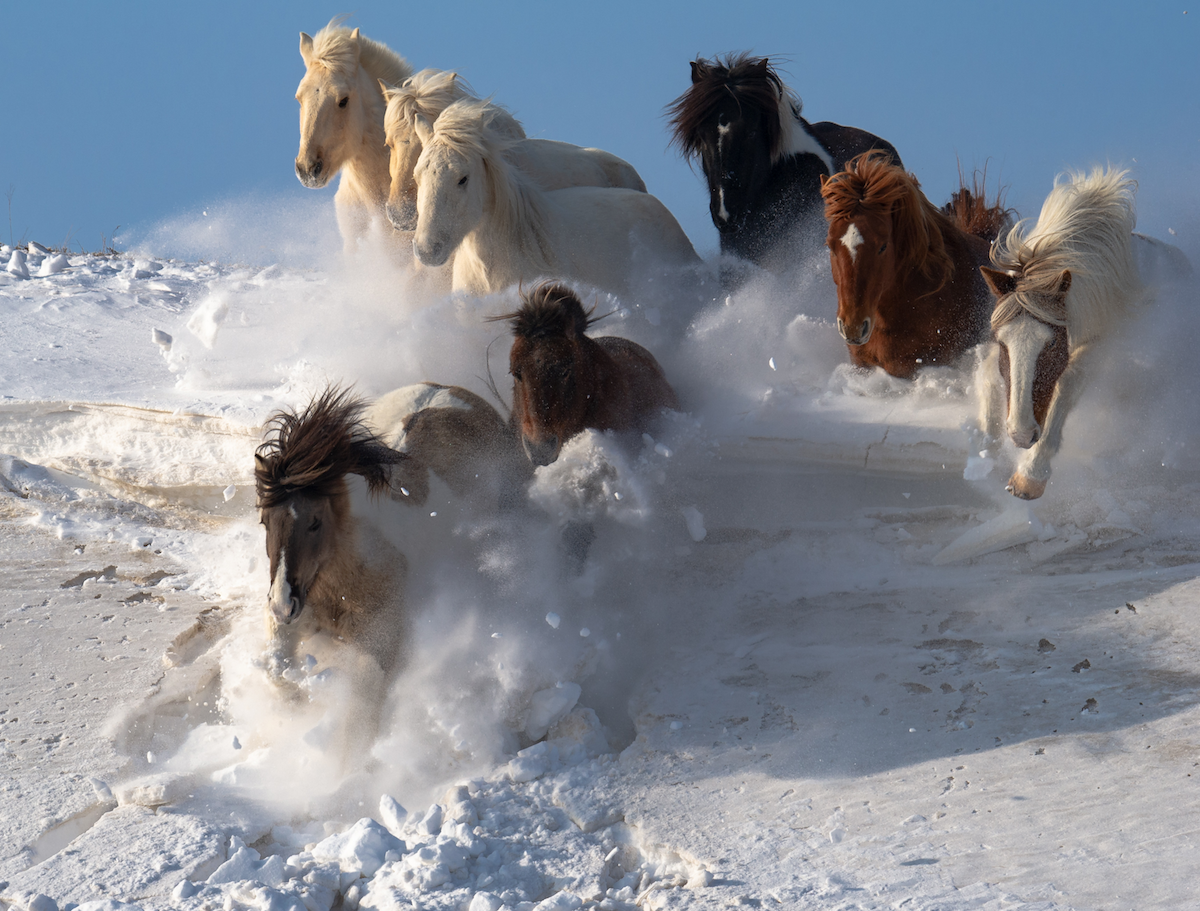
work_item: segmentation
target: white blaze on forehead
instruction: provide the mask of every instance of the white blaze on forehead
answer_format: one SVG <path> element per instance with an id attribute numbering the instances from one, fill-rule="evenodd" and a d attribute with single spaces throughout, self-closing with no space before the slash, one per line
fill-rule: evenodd
<path id="1" fill-rule="evenodd" d="M 277 605 L 288 605 L 291 598 L 290 586 L 287 580 L 287 569 L 286 548 L 281 546 L 276 572 L 270 587 L 268 599 L 269 606 L 273 608 Z"/>
<path id="2" fill-rule="evenodd" d="M 406 418 L 415 413 L 429 408 L 446 408 L 471 410 L 474 406 L 460 398 L 449 388 L 427 383 L 419 383 L 394 390 L 379 398 L 364 415 L 364 422 L 386 445 L 397 451 L 405 451 L 405 435 L 403 425 Z"/>
<path id="3" fill-rule="evenodd" d="M 1022 315 L 996 330 L 997 340 L 1008 350 L 1010 383 L 1007 428 L 1013 438 L 1029 439 L 1037 425 L 1033 411 L 1032 393 L 1039 354 L 1054 339 L 1054 331 L 1052 327 L 1027 315 Z"/>
<path id="4" fill-rule="evenodd" d="M 724 198 L 725 192 L 723 187 L 719 189 L 719 202 L 718 217 L 724 222 L 729 220 L 729 213 L 726 208 Z"/>
<path id="5" fill-rule="evenodd" d="M 857 248 L 865 241 L 855 223 L 851 223 L 842 237 L 840 241 L 842 245 L 846 247 L 850 254 L 852 263 L 856 260 Z"/>

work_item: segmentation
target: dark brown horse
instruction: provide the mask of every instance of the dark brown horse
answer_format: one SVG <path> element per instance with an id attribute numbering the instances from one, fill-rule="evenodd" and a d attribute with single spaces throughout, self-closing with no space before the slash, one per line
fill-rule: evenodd
<path id="1" fill-rule="evenodd" d="M 656 359 L 646 349 L 626 339 L 614 337 L 590 338 L 585 332 L 595 320 L 585 311 L 576 293 L 562 284 L 544 283 L 523 294 L 520 310 L 497 318 L 510 321 L 515 338 L 510 353 L 510 372 L 513 378 L 512 423 L 531 462 L 539 467 L 555 462 L 564 443 L 587 428 L 625 432 L 645 432 L 651 429 L 664 408 L 677 409 L 677 399 Z"/>
<path id="2" fill-rule="evenodd" d="M 331 386 L 302 412 L 280 411 L 268 422 L 266 440 L 255 453 L 257 501 L 265 534 L 271 582 L 268 600 L 268 625 L 278 672 L 293 664 L 300 640 L 321 631 L 343 638 L 374 658 L 385 674 L 396 661 L 403 636 L 403 614 L 400 596 L 406 571 L 406 558 L 380 535 L 363 528 L 352 512 L 347 474 L 361 475 L 373 493 L 388 489 L 391 467 L 407 458 L 383 445 L 360 420 L 366 404 L 346 391 Z"/>
<path id="3" fill-rule="evenodd" d="M 838 330 L 848 345 L 851 360 L 857 367 L 880 367 L 893 376 L 910 378 L 923 366 L 950 364 L 988 336 L 993 299 L 978 269 L 989 262 L 990 244 L 1009 220 L 1009 213 L 999 204 L 987 206 L 980 187 L 959 190 L 943 212 L 932 205 L 922 193 L 916 178 L 891 162 L 885 153 L 869 152 L 850 161 L 845 170 L 821 182 L 828 230 L 826 242 L 838 291 Z"/>
<path id="4" fill-rule="evenodd" d="M 819 248 L 823 228 L 819 180 L 841 170 L 849 159 L 872 148 L 882 150 L 899 164 L 899 156 L 892 144 L 866 131 L 830 122 L 809 123 L 801 115 L 801 101 L 782 81 L 767 59 L 733 54 L 713 60 L 699 58 L 691 62 L 691 88 L 668 107 L 673 129 L 672 143 L 690 159 L 699 158 L 709 186 L 711 217 L 720 234 L 721 250 L 766 267 L 787 265 L 790 260 Z"/>

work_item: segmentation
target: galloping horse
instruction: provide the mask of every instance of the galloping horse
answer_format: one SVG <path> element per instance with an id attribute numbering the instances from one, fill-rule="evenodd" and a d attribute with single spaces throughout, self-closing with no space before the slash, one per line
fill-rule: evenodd
<path id="1" fill-rule="evenodd" d="M 668 107 L 673 129 L 672 143 L 689 159 L 699 158 L 709 186 L 711 217 L 720 234 L 721 251 L 766 267 L 780 267 L 818 247 L 821 238 L 819 178 L 842 170 L 850 158 L 872 149 L 880 149 L 900 165 L 899 155 L 890 143 L 866 131 L 829 122 L 810 123 L 801 116 L 801 100 L 782 81 L 767 59 L 740 54 L 710 60 L 699 58 L 691 62 L 692 86 Z"/>
<path id="2" fill-rule="evenodd" d="M 359 474 L 375 494 L 388 488 L 391 467 L 407 458 L 382 444 L 360 420 L 366 403 L 332 386 L 301 412 L 280 411 L 268 423 L 267 439 L 255 453 L 257 504 L 265 531 L 270 574 L 267 620 L 276 672 L 294 664 L 299 643 L 315 633 L 326 632 L 343 638 L 374 659 L 385 675 L 397 661 L 404 631 L 402 592 L 407 567 L 403 554 L 353 515 L 346 476 Z"/>
<path id="3" fill-rule="evenodd" d="M 858 367 L 880 367 L 895 377 L 912 377 L 922 365 L 949 364 L 987 337 L 992 301 L 977 269 L 989 261 L 990 243 L 1009 216 L 999 204 L 988 208 L 979 191 L 960 190 L 947 208 L 955 214 L 940 211 L 927 200 L 914 177 L 892 162 L 885 152 L 868 152 L 850 161 L 845 171 L 820 181 L 828 225 L 827 244 L 838 295 L 838 331 L 846 341 L 852 362 Z"/>
<path id="4" fill-rule="evenodd" d="M 574 292 L 562 284 L 543 283 L 522 294 L 521 309 L 495 319 L 510 321 L 515 338 L 510 353 L 510 372 L 513 378 L 513 402 L 512 423 L 531 462 L 539 467 L 555 462 L 564 443 L 587 428 L 625 433 L 650 431 L 664 409 L 678 409 L 678 400 L 653 355 L 638 344 L 618 337 L 591 338 L 585 334 L 593 321 Z"/>
<path id="5" fill-rule="evenodd" d="M 460 100 L 447 107 L 432 125 L 420 116 L 414 124 L 424 147 L 415 171 L 418 188 L 418 224 L 413 248 L 419 261 L 426 266 L 441 266 L 453 255 L 453 290 L 479 294 L 494 293 L 516 283 L 546 277 L 578 280 L 621 294 L 628 292 L 635 262 L 648 253 L 653 265 L 676 267 L 700 263 L 689 240 L 670 212 L 653 195 L 628 189 L 584 187 L 546 190 L 507 159 L 513 141 L 500 133 L 483 114 L 486 101 Z"/>
<path id="6" fill-rule="evenodd" d="M 387 237 L 393 233 L 386 220 L 385 206 L 389 190 L 389 157 L 384 134 L 385 101 L 378 81 L 399 84 L 412 74 L 408 63 L 384 45 L 341 26 L 341 17 L 334 19 L 314 37 L 300 33 L 300 53 L 307 68 L 295 94 L 300 106 L 300 148 L 294 164 L 297 177 L 308 188 L 323 188 L 338 172 L 342 175 L 335 198 L 335 210 L 346 253 L 352 256 L 361 241 L 375 230 Z"/>
<path id="7" fill-rule="evenodd" d="M 423 147 L 414 127 L 418 116 L 431 123 L 453 102 L 464 99 L 478 100 L 457 73 L 427 69 L 414 75 L 398 88 L 382 84 L 387 106 L 385 121 L 386 143 L 390 150 L 391 187 L 387 207 L 387 215 L 393 226 L 402 231 L 414 231 L 417 223 L 415 168 Z M 515 165 L 538 182 L 543 189 L 551 190 L 574 186 L 622 187 L 645 192 L 644 183 L 634 168 L 618 157 L 600 149 L 583 148 L 567 143 L 541 139 L 527 139 L 519 122 L 504 107 L 488 102 L 480 107 L 481 116 L 487 118 L 496 132 L 515 141 L 506 154 Z"/>
<path id="8" fill-rule="evenodd" d="M 387 446 L 407 457 L 392 467 L 389 479 L 392 497 L 412 505 L 424 505 L 429 495 L 429 472 L 440 477 L 455 496 L 486 511 L 515 505 L 523 499 L 525 486 L 532 476 L 532 469 L 510 427 L 490 404 L 465 388 L 426 382 L 400 388 L 378 398 L 364 413 L 364 423 Z"/>
<path id="9" fill-rule="evenodd" d="M 1143 291 L 1134 246 L 1136 184 L 1124 170 L 1096 168 L 1090 174 L 1072 173 L 1060 178 L 1044 202 L 1036 225 L 1017 224 L 992 253 L 996 268 L 980 267 L 990 289 L 997 299 L 991 321 L 995 342 L 985 362 L 982 425 L 990 441 L 998 442 L 1004 429 L 1016 446 L 1026 450 L 1005 488 L 1020 499 L 1036 499 L 1044 493 L 1051 471 L 1051 460 L 1060 447 L 1066 417 L 1085 385 L 1086 368 L 1098 343 L 1130 310 Z"/>

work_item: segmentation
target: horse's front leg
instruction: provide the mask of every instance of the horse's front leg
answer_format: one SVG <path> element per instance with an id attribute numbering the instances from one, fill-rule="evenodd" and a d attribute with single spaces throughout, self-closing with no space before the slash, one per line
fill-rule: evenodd
<path id="1" fill-rule="evenodd" d="M 979 429 L 984 436 L 981 449 L 995 450 L 999 448 L 1005 432 L 1006 407 L 1004 383 L 999 368 L 999 344 L 991 341 L 977 374 L 977 384 L 979 388 Z"/>
<path id="2" fill-rule="evenodd" d="M 1020 461 L 1006 488 L 1010 493 L 1022 499 L 1036 499 L 1043 495 L 1052 471 L 1051 460 L 1059 450 L 1062 440 L 1063 429 L 1068 413 L 1072 410 L 1084 388 L 1086 382 L 1087 364 L 1090 359 L 1091 346 L 1084 345 L 1071 354 L 1069 363 L 1057 382 L 1043 431 L 1037 443 L 1027 451 Z"/>

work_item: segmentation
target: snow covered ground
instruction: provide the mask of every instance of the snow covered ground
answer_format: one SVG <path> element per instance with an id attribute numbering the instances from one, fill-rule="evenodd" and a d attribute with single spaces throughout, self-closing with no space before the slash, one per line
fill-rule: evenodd
<path id="1" fill-rule="evenodd" d="M 534 480 L 528 512 L 505 521 L 470 518 L 437 490 L 425 512 L 359 498 L 361 513 L 398 542 L 409 558 L 412 652 L 369 731 L 354 726 L 332 644 L 311 669 L 302 700 L 273 686 L 259 668 L 268 573 L 252 484 L 252 453 L 267 415 L 341 381 L 371 396 L 425 378 L 487 392 L 488 369 L 506 393 L 504 329 L 483 318 L 513 309 L 516 297 L 425 299 L 403 271 L 373 260 L 350 270 L 314 251 L 340 248 L 319 230 L 326 213 L 268 248 L 233 212 L 202 221 L 166 226 L 137 252 L 117 257 L 0 254 L 0 413 L 0 905 L 24 909 L 370 909 L 772 908 L 1178 908 L 1191 905 L 1200 869 L 1200 678 L 1194 666 L 1200 596 L 1200 371 L 1186 356 L 1197 331 L 1197 285 L 1172 286 L 1122 338 L 1072 418 L 1047 497 L 1029 506 L 1004 494 L 1005 469 L 968 452 L 963 424 L 973 419 L 972 368 L 930 370 L 912 384 L 850 371 L 832 323 L 834 296 L 821 262 L 781 283 L 761 279 L 727 299 L 710 278 L 657 282 L 634 301 L 597 300 L 601 330 L 642 340 L 660 357 L 687 410 L 635 452 L 588 433 Z M 586 565 L 572 570 L 556 548 L 558 522 L 584 513 L 597 531 Z"/>

